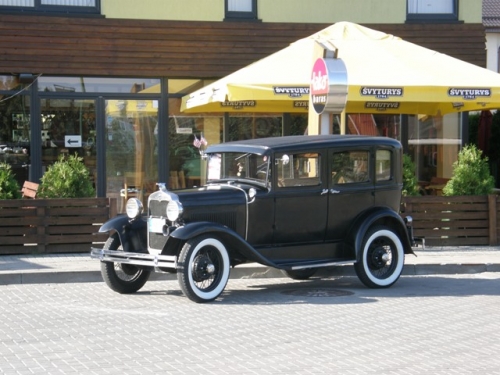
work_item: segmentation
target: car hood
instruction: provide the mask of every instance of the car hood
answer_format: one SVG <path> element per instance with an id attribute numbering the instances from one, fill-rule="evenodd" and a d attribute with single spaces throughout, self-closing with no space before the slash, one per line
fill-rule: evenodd
<path id="1" fill-rule="evenodd" d="M 248 192 L 250 187 L 242 185 L 216 184 L 211 184 L 199 188 L 176 191 L 175 193 L 178 197 L 179 201 L 183 204 L 184 208 L 195 206 L 216 206 L 223 205 L 244 204 L 247 202 Z"/>

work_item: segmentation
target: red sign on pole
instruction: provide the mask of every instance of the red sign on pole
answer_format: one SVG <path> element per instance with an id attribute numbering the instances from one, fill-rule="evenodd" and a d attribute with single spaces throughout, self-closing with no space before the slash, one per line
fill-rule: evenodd
<path id="1" fill-rule="evenodd" d="M 318 58 L 314 64 L 311 77 L 310 90 L 311 102 L 316 113 L 322 114 L 325 110 L 332 113 L 341 113 L 345 107 L 347 96 L 347 73 L 345 65 L 341 59 L 333 58 Z"/>
<path id="2" fill-rule="evenodd" d="M 313 106 L 315 111 L 320 115 L 324 110 L 327 102 L 328 90 L 328 73 L 326 64 L 324 58 L 318 58 L 314 64 L 312 74 L 310 88 L 310 93 Z"/>

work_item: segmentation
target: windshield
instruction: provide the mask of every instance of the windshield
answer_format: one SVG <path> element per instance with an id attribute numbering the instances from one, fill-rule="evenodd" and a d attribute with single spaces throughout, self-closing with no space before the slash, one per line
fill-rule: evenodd
<path id="1" fill-rule="evenodd" d="M 248 153 L 228 152 L 226 153 L 209 154 L 208 159 L 208 182 L 216 180 L 249 180 L 261 183 L 267 186 L 269 170 L 269 157 L 265 155 L 260 155 Z"/>

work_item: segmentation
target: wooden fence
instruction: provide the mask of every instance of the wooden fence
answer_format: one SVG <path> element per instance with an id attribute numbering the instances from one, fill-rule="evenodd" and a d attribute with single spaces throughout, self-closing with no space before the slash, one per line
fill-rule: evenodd
<path id="1" fill-rule="evenodd" d="M 116 214 L 116 198 L 82 198 L 80 199 L 32 199 L 0 200 L 0 255 L 17 254 L 62 253 L 82 253 L 90 251 L 91 244 L 102 244 L 108 237 L 104 234 L 97 234 L 100 225 Z M 434 246 L 499 245 L 500 230 L 498 217 L 500 213 L 499 195 L 488 196 L 472 196 L 444 197 L 440 196 L 404 197 L 402 204 L 402 215 L 412 215 L 415 236 L 424 238 L 427 245 Z"/>
<path id="2" fill-rule="evenodd" d="M 499 195 L 484 196 L 455 196 L 451 197 L 439 196 L 404 197 L 402 204 L 402 214 L 413 216 L 414 232 L 415 237 L 424 237 L 426 245 L 439 246 L 497 245 L 500 232 L 498 217 L 500 213 Z"/>
<path id="3" fill-rule="evenodd" d="M 89 252 L 92 243 L 104 243 L 108 235 L 97 233 L 100 225 L 116 214 L 116 199 L 106 198 L 79 198 L 77 199 L 30 199 L 0 200 L 0 255 L 16 254 L 63 253 L 78 253 Z"/>

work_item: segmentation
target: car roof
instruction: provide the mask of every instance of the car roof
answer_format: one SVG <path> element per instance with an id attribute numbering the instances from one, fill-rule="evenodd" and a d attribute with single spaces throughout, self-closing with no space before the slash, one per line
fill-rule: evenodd
<path id="1" fill-rule="evenodd" d="M 397 140 L 386 137 L 351 135 L 300 135 L 298 136 L 293 136 L 271 137 L 245 140 L 228 142 L 209 146 L 206 151 L 208 153 L 231 152 L 246 152 L 259 154 L 263 154 L 267 153 L 271 150 L 278 151 L 282 149 L 288 149 L 292 148 L 298 150 L 314 148 L 320 148 L 336 146 L 337 147 L 362 146 L 376 145 L 397 148 L 401 148 L 401 144 Z"/>

